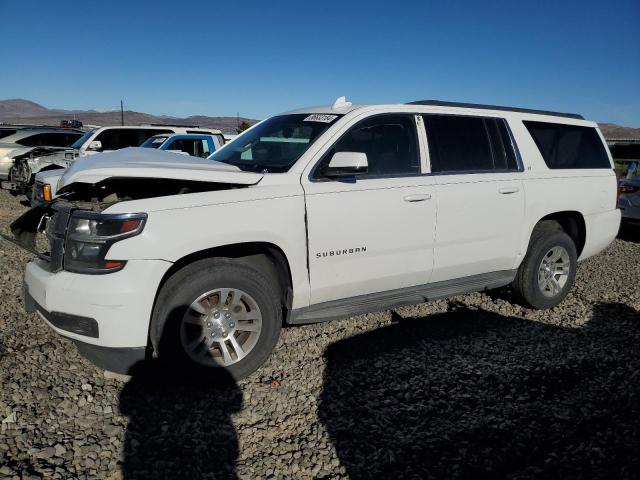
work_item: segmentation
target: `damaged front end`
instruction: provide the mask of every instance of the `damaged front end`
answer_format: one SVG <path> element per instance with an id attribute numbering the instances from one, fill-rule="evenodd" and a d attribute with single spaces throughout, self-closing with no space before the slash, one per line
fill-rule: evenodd
<path id="1" fill-rule="evenodd" d="M 78 156 L 78 151 L 74 149 L 53 147 L 34 147 L 21 152 L 13 157 L 13 164 L 9 171 L 9 182 L 3 182 L 2 187 L 15 196 L 23 194 L 29 194 L 33 184 L 35 174 L 41 171 L 53 169 L 65 169 L 69 167 Z"/>
<path id="2" fill-rule="evenodd" d="M 106 262 L 105 256 L 112 239 L 121 239 L 141 231 L 146 220 L 146 213 L 114 214 L 102 213 L 110 206 L 125 201 L 238 188 L 247 186 L 235 184 L 152 178 L 109 178 L 95 184 L 73 183 L 61 189 L 60 196 L 52 201 L 32 208 L 12 223 L 10 229 L 13 236 L 1 235 L 5 239 L 35 255 L 43 261 L 42 267 L 54 273 L 64 269 L 81 273 L 107 273 L 123 267 L 124 262 Z M 77 260 L 92 248 L 102 264 L 87 265 L 86 257 L 80 267 Z M 87 239 L 81 239 L 82 235 L 87 235 Z"/>
<path id="3" fill-rule="evenodd" d="M 10 226 L 10 230 L 13 237 L 4 234 L 0 234 L 4 239 L 24 249 L 50 264 L 60 264 L 61 270 L 65 227 L 64 225 L 68 219 L 68 214 L 58 214 L 60 210 L 52 204 L 47 204 L 32 208 L 13 222 Z M 50 271 L 58 271 L 53 269 Z"/>
<path id="4" fill-rule="evenodd" d="M 110 247 L 113 243 L 141 232 L 147 217 L 145 213 L 131 214 L 104 214 L 83 208 L 83 202 L 55 201 L 42 206 L 34 207 L 11 224 L 10 228 L 14 238 L 2 235 L 7 240 L 34 254 L 41 260 L 40 267 L 47 271 L 54 273 L 64 270 L 77 273 L 96 274 L 108 273 L 120 270 L 127 262 L 106 260 L 106 256 Z"/>

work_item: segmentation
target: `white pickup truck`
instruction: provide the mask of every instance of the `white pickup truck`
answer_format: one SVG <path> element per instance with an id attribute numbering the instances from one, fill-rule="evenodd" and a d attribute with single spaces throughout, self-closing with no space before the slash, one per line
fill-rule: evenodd
<path id="1" fill-rule="evenodd" d="M 341 98 L 333 106 L 308 108 L 274 116 L 252 127 L 207 160 L 178 158 L 146 149 L 108 153 L 73 164 L 61 179 L 60 199 L 27 212 L 11 226 L 17 241 L 39 255 L 26 266 L 24 290 L 26 309 L 37 312 L 56 332 L 75 341 L 81 353 L 103 368 L 126 373 L 133 363 L 153 357 L 170 366 L 214 378 L 224 368 L 237 379 L 251 373 L 265 361 L 277 342 L 282 325 L 317 322 L 511 284 L 523 302 L 534 308 L 553 308 L 565 298 L 574 282 L 578 262 L 601 251 L 616 237 L 620 221 L 613 164 L 598 126 L 578 115 L 481 105 L 427 101 L 408 104 L 355 106 Z M 48 253 L 35 249 L 37 232 L 45 231 L 50 243 Z"/>

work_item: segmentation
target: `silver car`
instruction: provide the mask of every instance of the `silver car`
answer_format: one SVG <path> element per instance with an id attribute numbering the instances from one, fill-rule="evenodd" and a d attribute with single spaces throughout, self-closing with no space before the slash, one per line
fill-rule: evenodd
<path id="1" fill-rule="evenodd" d="M 640 174 L 630 179 L 624 179 L 620 181 L 619 188 L 620 195 L 618 202 L 618 206 L 621 210 L 622 214 L 622 223 L 635 224 L 640 225 Z"/>
<path id="2" fill-rule="evenodd" d="M 68 147 L 83 135 L 83 131 L 66 128 L 44 127 L 40 128 L 24 128 L 18 129 L 13 133 L 0 139 L 0 180 L 8 180 L 9 176 L 9 171 L 14 162 L 14 156 L 30 152 L 36 147 Z"/>

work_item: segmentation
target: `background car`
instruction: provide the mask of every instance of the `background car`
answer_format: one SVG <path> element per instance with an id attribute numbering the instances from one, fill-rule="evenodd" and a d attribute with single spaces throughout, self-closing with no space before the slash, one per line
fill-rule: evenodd
<path id="1" fill-rule="evenodd" d="M 13 166 L 8 169 L 8 182 L 4 182 L 1 187 L 8 190 L 14 195 L 25 194 L 30 199 L 35 181 L 36 174 L 42 171 L 68 168 L 78 157 L 116 150 L 128 147 L 135 147 L 140 145 L 150 138 L 160 134 L 168 137 L 174 134 L 179 134 L 188 138 L 192 135 L 208 136 L 206 142 L 211 138 L 211 147 L 207 142 L 200 147 L 196 146 L 197 142 L 185 139 L 175 144 L 171 149 L 205 157 L 224 144 L 224 138 L 220 130 L 190 126 L 162 125 L 143 125 L 141 126 L 110 126 L 91 129 L 78 138 L 72 145 L 64 147 L 52 146 L 44 146 L 27 150 L 17 150 L 11 153 L 8 161 L 9 165 L 13 162 Z"/>
<path id="2" fill-rule="evenodd" d="M 640 174 L 630 179 L 624 179 L 619 182 L 619 193 L 618 206 L 621 210 L 623 223 L 640 225 Z"/>
<path id="3" fill-rule="evenodd" d="M 178 134 L 170 135 L 164 134 L 154 136 L 145 141 L 141 146 L 143 148 L 154 148 L 167 151 L 182 152 L 191 156 L 206 158 L 216 150 L 222 147 L 219 136 L 212 135 Z"/>
<path id="4" fill-rule="evenodd" d="M 153 148 L 174 153 L 181 153 L 190 156 L 202 158 L 206 158 L 214 152 L 223 146 L 220 135 L 212 134 L 207 135 L 185 134 L 163 134 L 150 137 L 139 148 Z M 44 170 L 36 174 L 30 197 L 32 205 L 36 206 L 53 199 L 56 195 L 58 181 L 64 173 L 66 169 L 61 168 Z"/>
<path id="5" fill-rule="evenodd" d="M 13 164 L 15 156 L 29 151 L 32 147 L 40 147 L 44 146 L 65 148 L 70 146 L 83 135 L 83 131 L 66 128 L 44 127 L 36 127 L 34 128 L 20 128 L 11 134 L 6 136 L 0 140 L 0 180 L 7 180 L 9 177 L 9 171 Z"/>

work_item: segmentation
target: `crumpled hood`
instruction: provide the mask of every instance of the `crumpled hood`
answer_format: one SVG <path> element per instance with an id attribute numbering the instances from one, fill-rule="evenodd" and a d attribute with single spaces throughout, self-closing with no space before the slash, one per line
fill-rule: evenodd
<path id="1" fill-rule="evenodd" d="M 210 160 L 148 148 L 129 147 L 121 150 L 87 156 L 79 157 L 64 174 L 61 178 L 57 188 L 61 188 L 76 182 L 94 184 L 109 178 L 155 178 L 205 182 L 228 183 L 247 185 L 255 184 L 261 180 L 264 174 L 241 171 L 238 167 Z"/>

